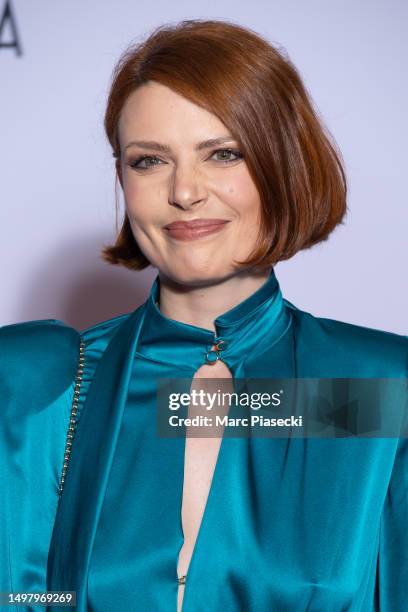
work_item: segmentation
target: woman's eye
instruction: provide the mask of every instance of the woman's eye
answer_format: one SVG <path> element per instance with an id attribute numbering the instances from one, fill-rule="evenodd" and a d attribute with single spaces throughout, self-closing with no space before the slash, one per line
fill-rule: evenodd
<path id="1" fill-rule="evenodd" d="M 160 162 L 160 159 L 154 156 L 142 156 L 130 163 L 130 167 L 139 169 L 144 170 L 148 169 L 156 165 L 159 165 L 155 162 Z M 141 165 L 142 162 L 147 162 L 151 161 L 154 160 L 152 164 L 148 163 L 145 165 Z"/>
<path id="2" fill-rule="evenodd" d="M 214 159 L 214 156 L 220 156 L 214 161 L 218 161 L 224 163 L 228 163 L 237 161 L 239 159 L 243 158 L 243 154 L 239 150 L 227 148 L 228 149 L 219 149 L 214 151 L 210 159 Z M 162 163 L 162 162 L 158 157 L 154 156 L 148 156 L 144 155 L 146 156 L 141 156 L 129 163 L 129 166 L 134 169 L 141 170 L 147 170 Z"/>
<path id="3" fill-rule="evenodd" d="M 219 155 L 222 157 L 217 160 L 215 161 L 228 162 L 235 161 L 238 159 L 243 158 L 243 154 L 238 150 L 236 150 L 228 148 L 229 149 L 219 149 L 215 151 L 214 152 L 212 157 L 215 155 Z M 234 155 L 236 157 L 231 159 L 230 155 Z"/>

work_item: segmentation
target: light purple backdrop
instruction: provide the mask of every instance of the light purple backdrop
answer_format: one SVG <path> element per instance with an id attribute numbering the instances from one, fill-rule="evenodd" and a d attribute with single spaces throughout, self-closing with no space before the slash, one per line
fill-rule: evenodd
<path id="1" fill-rule="evenodd" d="M 12 0 L 23 52 L 19 58 L 12 49 L 0 48 L 1 90 L 0 104 L 1 230 L 2 293 L 0 324 L 53 317 L 80 328 L 134 309 L 145 299 L 157 271 L 150 268 L 139 274 L 107 265 L 98 259 L 100 246 L 114 237 L 114 162 L 103 135 L 102 121 L 109 78 L 115 62 L 130 41 L 139 39 L 161 23 L 196 17 L 228 19 L 250 27 L 285 48 L 297 66 L 319 110 L 343 152 L 349 184 L 349 211 L 345 226 L 337 229 L 328 241 L 275 267 L 285 298 L 313 314 L 406 334 L 408 305 L 406 248 L 408 219 L 406 189 L 408 126 L 406 116 L 408 101 L 406 76 L 408 51 L 406 31 L 408 4 L 402 1 L 322 1 L 250 2 L 225 0 L 217 4 L 206 1 L 141 3 L 130 0 L 48 1 Z M 4 29 L 0 43 L 12 34 Z M 0 0 L 1 13 L 6 0 Z"/>

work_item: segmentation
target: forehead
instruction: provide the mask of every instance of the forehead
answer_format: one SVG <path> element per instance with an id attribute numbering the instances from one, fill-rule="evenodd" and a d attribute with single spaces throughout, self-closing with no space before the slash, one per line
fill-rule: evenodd
<path id="1" fill-rule="evenodd" d="M 170 143 L 172 139 L 177 138 L 194 143 L 201 139 L 224 136 L 230 133 L 217 116 L 187 99 L 168 87 L 154 81 L 150 81 L 141 86 L 128 97 L 123 107 L 119 121 L 119 135 L 122 145 L 124 139 L 138 139 L 165 140 Z"/>

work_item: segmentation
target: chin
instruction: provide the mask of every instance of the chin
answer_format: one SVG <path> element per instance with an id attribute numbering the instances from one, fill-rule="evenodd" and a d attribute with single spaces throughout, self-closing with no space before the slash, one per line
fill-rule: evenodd
<path id="1" fill-rule="evenodd" d="M 216 270 L 214 266 L 210 269 L 201 266 L 192 267 L 191 265 L 185 266 L 180 265 L 176 270 L 165 269 L 160 271 L 160 273 L 171 281 L 178 284 L 188 286 L 203 286 L 220 282 L 230 277 L 233 273 L 232 266 L 229 270 L 224 267 Z"/>

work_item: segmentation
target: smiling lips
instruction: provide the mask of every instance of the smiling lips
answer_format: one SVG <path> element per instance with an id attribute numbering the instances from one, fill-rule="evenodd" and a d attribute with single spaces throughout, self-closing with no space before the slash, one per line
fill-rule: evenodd
<path id="1" fill-rule="evenodd" d="M 216 219 L 197 219 L 193 221 L 178 221 L 168 224 L 164 228 L 169 234 L 170 236 L 179 240 L 193 240 L 212 234 L 221 230 L 230 220 Z"/>

